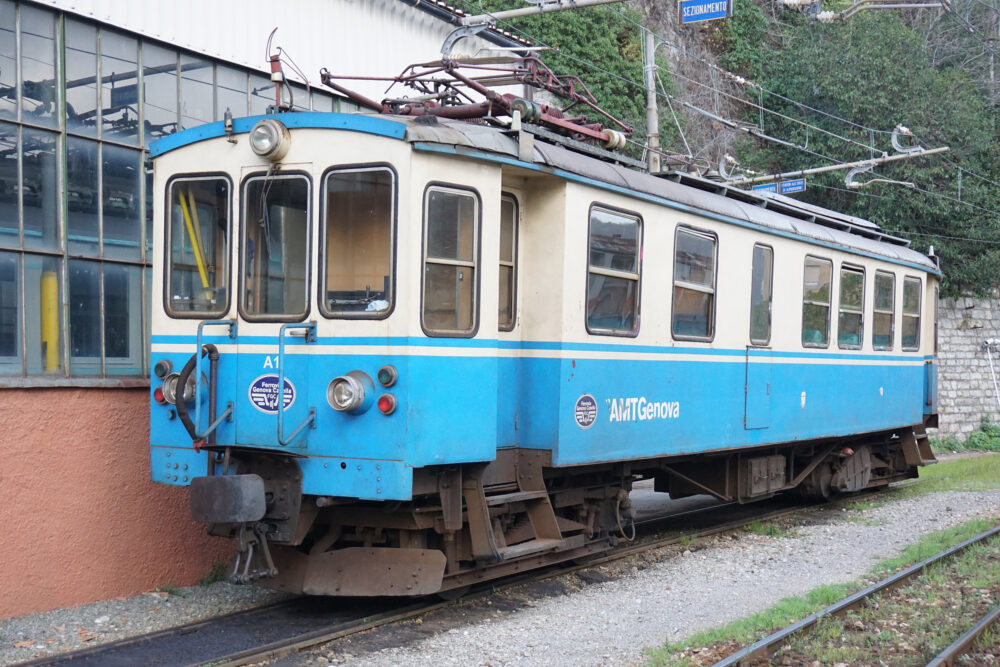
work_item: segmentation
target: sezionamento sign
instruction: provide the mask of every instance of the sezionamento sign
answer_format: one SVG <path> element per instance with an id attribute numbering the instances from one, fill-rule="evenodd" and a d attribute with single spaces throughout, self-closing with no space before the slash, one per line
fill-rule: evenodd
<path id="1" fill-rule="evenodd" d="M 679 0 L 679 9 L 678 13 L 681 23 L 684 24 L 726 18 L 732 15 L 732 8 L 733 0 Z"/>

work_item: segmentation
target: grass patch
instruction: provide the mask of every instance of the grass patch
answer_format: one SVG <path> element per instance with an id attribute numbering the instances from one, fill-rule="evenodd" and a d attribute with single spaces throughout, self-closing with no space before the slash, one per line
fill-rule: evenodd
<path id="1" fill-rule="evenodd" d="M 218 582 L 227 580 L 228 577 L 229 567 L 227 563 L 221 560 L 216 560 L 210 567 L 207 573 L 199 580 L 199 584 L 203 586 L 208 586 Z"/>
<path id="2" fill-rule="evenodd" d="M 771 522 L 763 522 L 754 520 L 744 528 L 749 532 L 760 535 L 771 537 L 784 537 L 788 535 L 786 531 L 775 523 Z"/>
<path id="3" fill-rule="evenodd" d="M 971 433 L 963 440 L 953 435 L 949 435 L 930 439 L 932 450 L 936 453 L 975 451 L 1000 452 L 1000 426 L 992 423 L 987 415 L 981 417 L 980 427 Z"/>
<path id="4" fill-rule="evenodd" d="M 685 547 L 690 547 L 695 541 L 694 537 L 690 535 L 685 534 L 681 534 L 678 538 L 678 542 L 681 546 Z"/>
<path id="5" fill-rule="evenodd" d="M 720 627 L 704 631 L 678 642 L 668 642 L 659 648 L 647 650 L 647 664 L 658 667 L 679 667 L 698 664 L 687 655 L 682 655 L 685 650 L 722 644 L 749 644 L 838 601 L 868 584 L 860 582 L 850 584 L 822 585 L 803 596 L 785 598 L 768 609 Z M 902 569 L 963 541 L 994 526 L 992 521 L 973 521 L 926 535 L 917 542 L 907 547 L 900 556 L 880 562 L 870 573 L 873 580 L 884 578 L 885 573 Z"/>
<path id="6" fill-rule="evenodd" d="M 985 456 L 944 462 L 920 469 L 919 474 L 922 482 L 891 491 L 890 498 L 906 498 L 929 493 L 955 490 L 962 491 L 978 491 L 994 489 L 1000 489 L 1000 456 Z"/>

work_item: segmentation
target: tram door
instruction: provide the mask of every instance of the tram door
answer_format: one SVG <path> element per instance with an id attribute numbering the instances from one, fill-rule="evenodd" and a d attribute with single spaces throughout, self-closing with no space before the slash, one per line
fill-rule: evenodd
<path id="1" fill-rule="evenodd" d="M 516 270 L 517 263 L 519 220 L 520 213 L 519 202 L 512 194 L 505 193 L 501 200 L 501 208 L 499 254 L 499 276 L 498 337 L 503 341 L 506 332 L 514 332 L 518 326 L 516 294 L 517 277 Z M 498 447 L 513 447 L 519 444 L 518 430 L 519 410 L 521 402 L 517 397 L 522 385 L 522 363 L 519 357 L 498 356 L 497 367 L 497 441 Z"/>
<path id="2" fill-rule="evenodd" d="M 772 352 L 768 346 L 771 338 L 771 325 L 773 278 L 773 250 L 769 245 L 755 244 L 753 249 L 750 303 L 750 325 L 749 330 L 751 345 L 746 347 L 745 402 L 745 430 L 769 428 L 771 420 L 772 369 Z"/>
<path id="3" fill-rule="evenodd" d="M 769 428 L 771 420 L 771 390 L 772 376 L 771 349 L 748 346 L 746 360 L 745 417 L 745 429 L 749 430 Z"/>
<path id="4" fill-rule="evenodd" d="M 308 382 L 311 345 L 308 333 L 309 292 L 308 279 L 309 254 L 310 186 L 304 175 L 252 176 L 244 185 L 241 227 L 239 357 L 237 393 L 237 441 L 244 444 L 272 447 L 305 448 L 310 428 L 295 429 L 308 421 L 311 406 L 315 405 Z M 283 375 L 283 404 L 279 405 L 279 385 Z"/>

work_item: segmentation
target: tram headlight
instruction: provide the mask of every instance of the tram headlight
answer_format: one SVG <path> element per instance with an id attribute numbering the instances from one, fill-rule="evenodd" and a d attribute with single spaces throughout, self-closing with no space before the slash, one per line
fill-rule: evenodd
<path id="1" fill-rule="evenodd" d="M 351 372 L 333 379 L 329 384 L 327 390 L 328 403 L 337 411 L 357 414 L 366 411 L 371 405 L 374 393 L 374 384 L 371 378 L 365 373 L 361 371 L 351 371 Z"/>
<path id="2" fill-rule="evenodd" d="M 279 161 L 287 154 L 291 141 L 289 130 L 280 122 L 272 118 L 267 118 L 260 121 L 252 128 L 249 139 L 251 147 L 254 153 L 270 161 Z"/>
<path id="3" fill-rule="evenodd" d="M 179 373 L 173 372 L 166 376 L 160 388 L 164 400 L 169 404 L 176 405 L 177 391 L 177 385 L 179 378 Z M 183 394 L 184 402 L 188 403 L 194 399 L 196 381 L 194 374 L 190 374 L 186 385 L 185 385 Z"/>

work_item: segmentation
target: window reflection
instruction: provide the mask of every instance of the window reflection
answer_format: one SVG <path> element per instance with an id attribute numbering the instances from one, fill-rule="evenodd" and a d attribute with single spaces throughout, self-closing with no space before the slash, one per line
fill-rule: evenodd
<path id="1" fill-rule="evenodd" d="M 100 263 L 80 260 L 69 260 L 69 332 L 71 363 L 72 372 L 76 375 L 94 375 L 100 373 L 100 338 L 101 334 L 100 311 Z"/>
<path id="2" fill-rule="evenodd" d="M 67 19 L 65 26 L 66 54 L 66 124 L 67 130 L 96 137 L 98 132 L 97 121 L 97 29 L 93 25 Z"/>
<path id="3" fill-rule="evenodd" d="M 101 30 L 101 50 L 102 108 L 103 138 L 133 144 L 138 144 L 138 76 L 137 43 L 135 39 L 109 30 Z"/>
<path id="4" fill-rule="evenodd" d="M 234 117 L 246 116 L 248 111 L 247 87 L 248 75 L 244 72 L 217 64 L 216 70 L 217 86 L 216 90 L 217 104 L 215 119 L 222 119 L 226 110 L 230 110 Z"/>
<path id="5" fill-rule="evenodd" d="M 18 254 L 9 252 L 0 252 L 0 374 L 16 373 L 20 374 L 22 370 L 20 359 L 18 304 L 19 293 L 18 284 Z"/>
<path id="6" fill-rule="evenodd" d="M 37 249 L 58 250 L 61 246 L 58 222 L 58 209 L 60 205 L 56 159 L 57 137 L 56 133 L 24 127 L 22 131 L 22 180 L 20 185 L 21 203 L 24 221 L 24 244 L 27 249 Z"/>
<path id="7" fill-rule="evenodd" d="M 98 251 L 99 232 L 98 215 L 99 194 L 98 189 L 98 143 L 71 137 L 68 139 L 67 162 L 67 196 L 69 249 L 71 253 L 80 253 L 96 256 Z"/>
<path id="8" fill-rule="evenodd" d="M 15 19 L 16 12 L 14 3 L 7 0 L 0 0 L 0 117 L 12 119 L 16 117 L 16 81 L 17 71 L 15 55 L 16 54 Z"/>
<path id="9" fill-rule="evenodd" d="M 19 182 L 17 164 L 17 152 L 18 142 L 16 125 L 0 122 L 0 246 L 19 247 L 19 235 L 17 206 Z"/>
<path id="10" fill-rule="evenodd" d="M 111 258 L 141 260 L 140 239 L 141 230 L 139 193 L 140 185 L 141 155 L 138 151 L 105 143 L 102 149 L 102 192 L 104 256 Z"/>
<path id="11" fill-rule="evenodd" d="M 183 129 L 190 128 L 213 121 L 213 69 L 211 61 L 181 55 L 181 125 Z"/>
<path id="12" fill-rule="evenodd" d="M 260 75 L 252 74 L 250 77 L 250 115 L 260 115 L 265 114 L 268 107 L 275 104 L 275 84 L 268 78 Z"/>
<path id="13" fill-rule="evenodd" d="M 25 330 L 26 365 L 28 374 L 60 374 L 63 366 L 62 355 L 62 339 L 60 309 L 62 276 L 62 258 L 25 253 L 23 257 L 24 269 L 23 277 L 24 303 L 23 325 Z"/>
<path id="14" fill-rule="evenodd" d="M 20 7 L 21 15 L 21 69 L 23 81 L 22 86 L 22 119 L 27 122 L 53 126 L 57 124 L 56 114 L 57 110 L 55 62 L 55 15 L 47 11 L 23 3 Z"/>
<path id="15" fill-rule="evenodd" d="M 177 53 L 145 42 L 143 48 L 143 92 L 145 136 L 148 142 L 177 131 Z"/>

